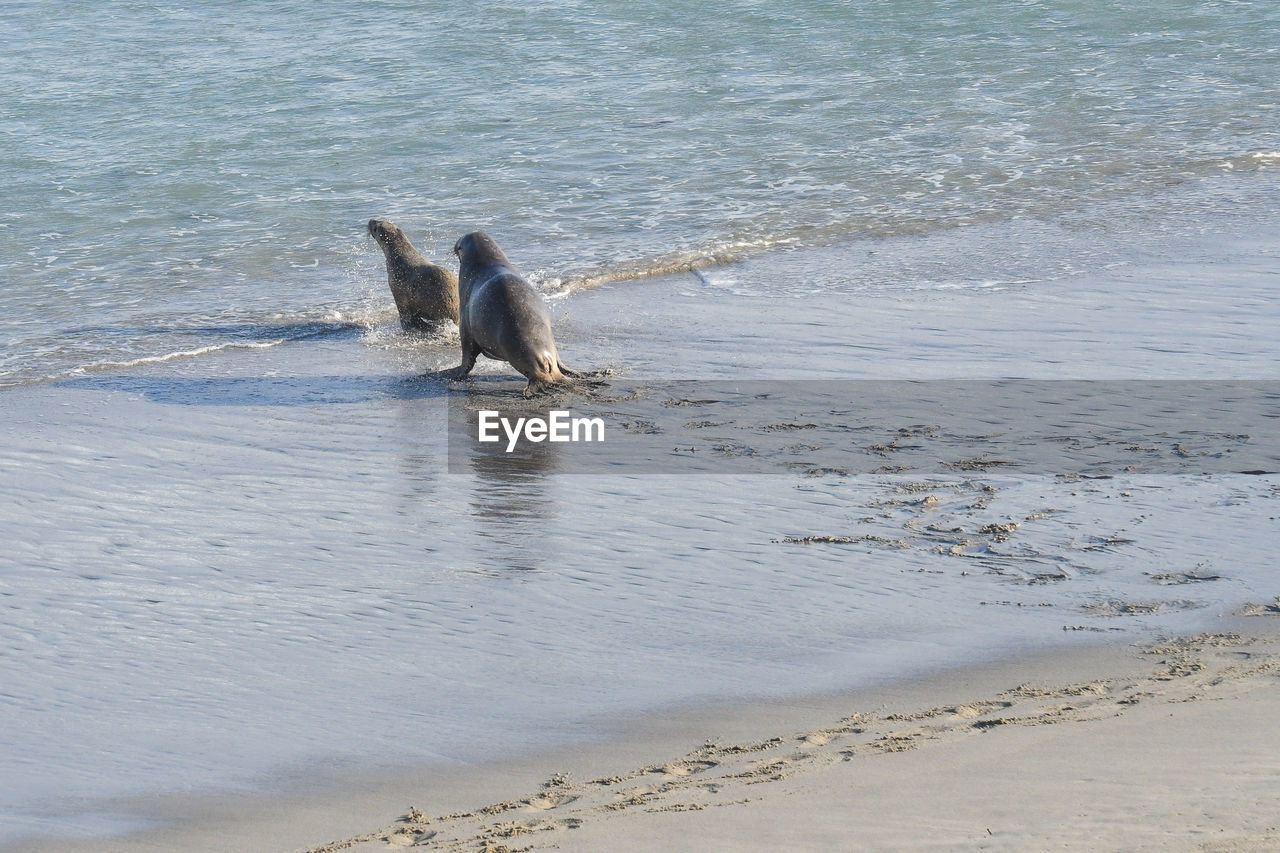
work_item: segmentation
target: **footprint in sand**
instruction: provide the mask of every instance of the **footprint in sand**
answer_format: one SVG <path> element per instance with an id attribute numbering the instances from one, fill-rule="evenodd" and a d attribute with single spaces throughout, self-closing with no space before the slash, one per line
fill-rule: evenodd
<path id="1" fill-rule="evenodd" d="M 996 710 L 1002 710 L 1012 706 L 1013 702 L 1003 701 L 986 701 L 959 705 L 952 709 L 953 717 L 964 720 L 973 719 Z"/>
<path id="2" fill-rule="evenodd" d="M 927 735 L 923 729 L 914 729 L 914 730 L 891 732 L 882 736 L 872 743 L 868 745 L 873 752 L 890 753 L 901 752 L 917 748 L 921 740 Z"/>
<path id="3" fill-rule="evenodd" d="M 709 770 L 717 766 L 716 762 L 704 760 L 682 760 L 661 766 L 660 771 L 670 777 L 686 777 Z"/>
<path id="4" fill-rule="evenodd" d="M 392 833 L 383 838 L 388 847 L 397 848 L 414 846 L 434 838 L 437 833 L 433 831 L 422 832 L 405 828 Z"/>
<path id="5" fill-rule="evenodd" d="M 660 796 L 660 789 L 648 786 L 641 786 L 617 792 L 615 801 L 605 806 L 605 810 L 616 811 L 647 804 Z"/>
<path id="6" fill-rule="evenodd" d="M 530 798 L 526 802 L 530 809 L 534 811 L 545 811 L 569 804 L 577 800 L 578 796 L 569 794 L 559 793 L 547 793 Z"/>
<path id="7" fill-rule="evenodd" d="M 780 758 L 765 759 L 755 762 L 747 769 L 741 772 L 733 774 L 733 778 L 744 779 L 747 784 L 755 784 L 765 782 L 779 781 L 788 777 L 797 765 L 808 760 L 812 756 L 798 753 L 794 755 Z"/>
<path id="8" fill-rule="evenodd" d="M 484 829 L 480 837 L 485 841 L 487 851 L 494 846 L 493 838 L 508 839 L 530 834 L 543 832 L 576 829 L 582 825 L 583 821 L 577 818 L 566 818 L 564 819 L 537 819 L 507 822 L 490 826 Z"/>

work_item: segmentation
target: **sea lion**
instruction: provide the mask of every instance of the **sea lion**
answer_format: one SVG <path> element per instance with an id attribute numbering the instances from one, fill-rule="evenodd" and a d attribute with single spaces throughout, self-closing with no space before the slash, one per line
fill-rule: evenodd
<path id="1" fill-rule="evenodd" d="M 493 238 L 483 232 L 474 232 L 461 237 L 453 248 L 459 259 L 460 332 L 462 364 L 445 374 L 452 379 L 461 379 L 471 372 L 479 354 L 507 362 L 529 380 L 523 394 L 527 397 L 541 392 L 551 385 L 585 377 L 565 367 L 559 358 L 551 327 L 550 314 L 540 294 L 511 267 L 509 260 Z"/>
<path id="2" fill-rule="evenodd" d="M 378 243 L 385 255 L 389 286 L 398 310 L 402 326 L 407 329 L 431 329 L 447 319 L 459 323 L 458 279 L 453 272 L 429 261 L 416 250 L 402 230 L 390 221 L 371 219 L 368 224 L 368 232 Z"/>

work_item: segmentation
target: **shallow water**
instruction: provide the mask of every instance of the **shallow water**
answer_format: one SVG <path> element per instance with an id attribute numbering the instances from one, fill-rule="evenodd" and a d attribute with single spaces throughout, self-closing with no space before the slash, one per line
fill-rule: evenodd
<path id="1" fill-rule="evenodd" d="M 780 10 L 758 2 L 731 2 L 710 19 L 694 4 L 480 3 L 464 18 L 444 4 L 238 4 L 232 24 L 222 3 L 167 5 L 119 1 L 68 7 L 9 2 L 0 13 L 0 83 L 6 92 L 0 166 L 8 181 L 0 216 L 0 384 L 64 375 L 99 363 L 125 363 L 253 341 L 286 339 L 328 322 L 375 324 L 386 316 L 378 256 L 362 225 L 373 215 L 397 220 L 428 255 L 444 259 L 457 235 L 480 227 L 496 234 L 519 265 L 549 289 L 751 253 L 763 247 L 819 244 L 865 234 L 919 234 L 971 223 L 1058 215 L 1117 198 L 1147 204 L 1162 187 L 1199 176 L 1275 168 L 1280 139 L 1275 122 L 1280 9 L 1262 2 L 1082 3 L 1062 0 L 987 4 L 900 2 L 890 8 L 803 1 Z M 1039 277 L 1034 257 L 1019 275 Z"/>
<path id="2" fill-rule="evenodd" d="M 690 30 L 688 5 L 483 4 L 465 21 L 434 5 L 248 4 L 226 25 L 226 6 L 108 3 L 65 9 L 28 1 L 0 9 L 0 80 L 6 84 L 0 158 L 11 185 L 0 213 L 0 471 L 0 668 L 0 841 L 28 833 L 111 832 L 137 821 L 122 797 L 225 788 L 270 790 L 313 769 L 463 761 L 602 733 L 612 717 L 689 702 L 831 690 L 1060 643 L 1193 627 L 1278 593 L 1266 555 L 1276 551 L 1275 476 L 1117 473 L 1105 481 L 992 471 L 861 476 L 571 475 L 554 463 L 518 470 L 477 453 L 448 469 L 447 397 L 519 390 L 502 366 L 482 361 L 478 383 L 451 390 L 420 375 L 457 362 L 456 336 L 401 333 L 366 219 L 389 216 L 437 259 L 469 228 L 488 228 L 552 299 L 558 342 L 571 365 L 619 370 L 619 384 L 724 379 L 1275 379 L 1279 342 L 1275 6 L 1185 1 L 1161 5 L 897 3 L 891 11 L 834 4 L 735 4 Z"/>

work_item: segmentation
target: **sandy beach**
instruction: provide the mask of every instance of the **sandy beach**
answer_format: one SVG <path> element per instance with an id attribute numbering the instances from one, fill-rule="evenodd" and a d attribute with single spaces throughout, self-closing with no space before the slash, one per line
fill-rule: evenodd
<path id="1" fill-rule="evenodd" d="M 945 850 L 1168 850 L 1263 851 L 1280 846 L 1280 725 L 1280 644 L 1272 623 L 1266 633 L 1215 632 L 999 666 L 795 709 L 753 709 L 683 724 L 646 745 L 649 761 L 599 770 L 615 752 L 598 746 L 521 795 L 442 813 L 431 809 L 435 785 L 397 823 L 308 849 L 318 851 L 422 845 L 438 850 Z M 706 733 L 705 744 L 681 752 L 676 745 L 696 729 Z"/>
<path id="2" fill-rule="evenodd" d="M 171 827 L 125 837 L 17 846 L 20 851 L 301 851 L 324 853 L 412 848 L 443 851 L 890 850 L 1046 850 L 1265 851 L 1280 845 L 1280 725 L 1280 604 L 1258 602 L 1214 631 L 1131 644 L 1107 643 L 947 673 L 876 689 L 770 703 L 690 708 L 618 724 L 627 734 L 566 750 L 493 763 L 383 775 L 319 794 L 279 798 L 169 798 L 138 805 Z"/>

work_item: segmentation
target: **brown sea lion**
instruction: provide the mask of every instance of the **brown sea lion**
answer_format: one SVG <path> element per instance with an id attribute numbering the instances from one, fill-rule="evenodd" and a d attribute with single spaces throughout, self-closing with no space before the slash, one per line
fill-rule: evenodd
<path id="1" fill-rule="evenodd" d="M 368 232 L 378 243 L 385 255 L 389 286 L 396 304 L 402 325 L 405 329 L 431 329 L 447 319 L 459 323 L 458 279 L 453 272 L 429 261 L 416 250 L 402 230 L 390 221 L 371 219 L 368 224 Z"/>
<path id="2" fill-rule="evenodd" d="M 509 363 L 529 380 L 523 395 L 531 396 L 554 384 L 583 378 L 583 374 L 570 370 L 560 361 L 551 328 L 550 314 L 540 294 L 512 268 L 505 254 L 493 238 L 483 232 L 473 232 L 459 239 L 453 248 L 460 261 L 459 290 L 461 308 L 459 325 L 462 355 L 462 365 L 446 373 L 451 379 L 460 379 L 470 373 L 479 354 Z"/>

